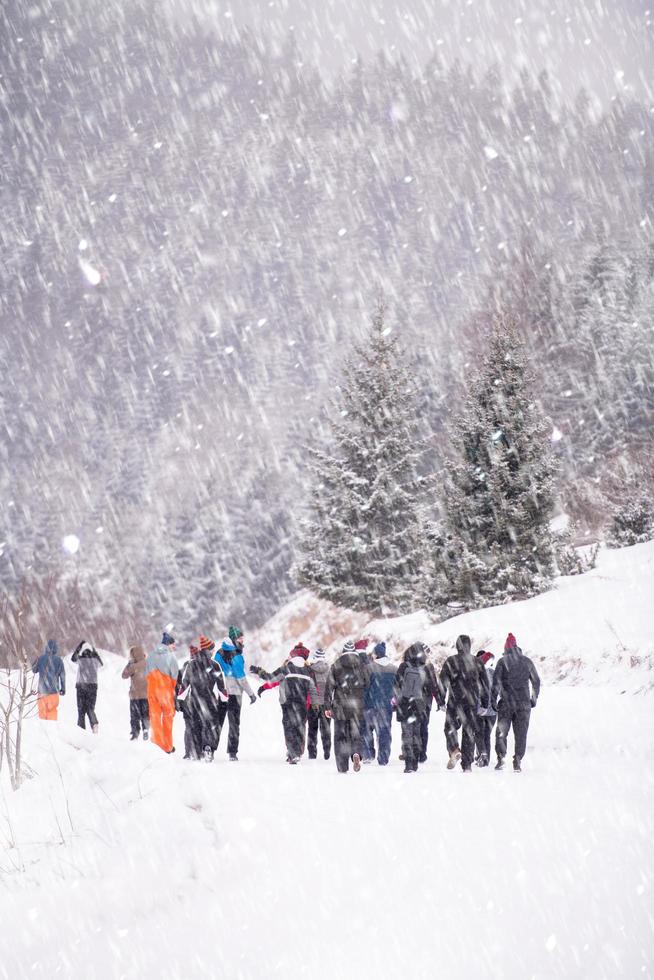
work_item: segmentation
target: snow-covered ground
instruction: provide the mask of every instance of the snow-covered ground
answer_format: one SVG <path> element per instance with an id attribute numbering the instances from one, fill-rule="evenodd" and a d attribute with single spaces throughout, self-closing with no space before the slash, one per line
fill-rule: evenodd
<path id="1" fill-rule="evenodd" d="M 26 756 L 36 774 L 15 794 L 3 783 L 0 811 L 0 869 L 4 896 L 0 918 L 0 977 L 101 980 L 204 978 L 458 978 L 605 980 L 654 976 L 654 770 L 654 695 L 624 683 L 625 667 L 614 676 L 605 650 L 598 652 L 603 684 L 589 684 L 583 671 L 563 683 L 545 685 L 532 721 L 524 772 L 446 772 L 442 714 L 433 713 L 428 763 L 414 776 L 405 776 L 398 760 L 399 728 L 394 729 L 393 761 L 387 769 L 366 765 L 359 774 L 337 775 L 333 759 L 286 766 L 276 691 L 244 709 L 239 764 L 226 761 L 224 742 L 213 765 L 183 762 L 181 751 L 169 758 L 151 744 L 129 743 L 127 683 L 120 680 L 121 660 L 108 657 L 98 698 L 99 736 L 76 729 L 73 676 L 57 723 L 28 722 Z M 651 642 L 642 594 L 620 607 L 618 579 L 594 607 L 588 595 L 605 579 L 599 573 L 566 582 L 551 596 L 568 596 L 552 614 L 552 638 L 576 628 L 575 609 L 585 616 L 590 635 L 607 616 L 623 644 L 636 652 Z M 466 616 L 468 630 L 481 641 L 491 621 L 498 642 L 510 627 L 520 637 L 543 639 L 540 610 L 548 596 L 505 609 L 506 623 L 494 609 Z M 652 577 L 654 546 L 621 551 L 621 575 L 632 565 Z M 181 750 L 183 727 L 178 715 L 174 739 Z M 435 629 L 460 631 L 454 620 Z M 617 596 L 609 610 L 607 593 Z"/>

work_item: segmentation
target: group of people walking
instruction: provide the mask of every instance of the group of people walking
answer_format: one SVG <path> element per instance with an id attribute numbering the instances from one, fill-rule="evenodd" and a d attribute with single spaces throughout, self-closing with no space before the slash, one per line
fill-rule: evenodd
<path id="1" fill-rule="evenodd" d="M 174 637 L 167 631 L 149 656 L 142 646 L 132 646 L 122 677 L 129 680 L 131 739 L 149 738 L 166 753 L 173 753 L 173 722 L 176 710 L 183 713 L 185 725 L 184 754 L 186 759 L 211 761 L 218 747 L 224 723 L 228 722 L 227 753 L 231 761 L 238 761 L 242 696 L 254 703 L 267 691 L 278 688 L 287 762 L 295 766 L 306 750 L 310 760 L 317 758 L 319 736 L 324 758 L 329 760 L 333 748 L 337 770 L 343 773 L 374 761 L 383 766 L 390 761 L 393 714 L 401 725 L 401 756 L 405 773 L 415 773 L 426 760 L 432 707 L 445 712 L 444 730 L 449 770 L 460 764 L 463 772 L 490 765 L 492 732 L 496 722 L 496 769 L 504 768 L 509 732 L 513 729 L 515 745 L 512 768 L 519 772 L 525 754 L 530 716 L 540 693 L 540 680 L 533 662 L 522 653 L 513 634 L 508 634 L 497 668 L 493 669 L 494 654 L 482 649 L 473 656 L 471 638 L 462 634 L 456 641 L 456 653 L 446 658 L 438 674 L 425 643 L 415 642 L 406 649 L 398 666 L 388 657 L 385 643 L 372 644 L 366 639 L 348 640 L 330 666 L 324 649 L 311 650 L 298 642 L 283 663 L 271 672 L 252 664 L 249 671 L 263 682 L 255 695 L 246 675 L 243 631 L 233 625 L 219 647 L 205 635 L 189 648 L 189 657 L 179 668 Z M 97 669 L 103 663 L 91 643 L 81 642 L 71 658 L 77 665 L 78 724 L 84 729 L 87 717 L 96 734 Z M 65 694 L 65 670 L 54 641 L 49 641 L 45 651 L 32 668 L 39 676 L 39 717 L 56 721 L 59 695 Z"/>

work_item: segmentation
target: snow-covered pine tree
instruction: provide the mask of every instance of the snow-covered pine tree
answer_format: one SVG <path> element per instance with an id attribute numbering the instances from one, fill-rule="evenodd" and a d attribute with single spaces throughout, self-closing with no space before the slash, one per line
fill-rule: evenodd
<path id="1" fill-rule="evenodd" d="M 311 515 L 304 525 L 300 548 L 301 556 L 293 571 L 297 581 L 320 596 L 344 607 L 376 613 L 385 611 L 404 612 L 413 606 L 422 549 L 422 516 L 428 480 L 418 475 L 418 460 L 423 450 L 416 432 L 413 379 L 404 362 L 398 342 L 386 325 L 385 307 L 380 302 L 373 316 L 369 333 L 345 363 L 338 418 L 333 419 L 330 451 L 310 449 L 314 481 L 311 500 Z"/>
<path id="2" fill-rule="evenodd" d="M 516 594 L 530 595 L 545 589 L 553 572 L 553 544 L 550 526 L 554 500 L 554 478 L 556 466 L 551 450 L 551 426 L 533 398 L 534 381 L 514 325 L 507 316 L 499 315 L 493 321 L 488 348 L 481 369 L 471 382 L 465 406 L 451 428 L 451 443 L 454 453 L 448 467 L 444 496 L 445 522 L 445 542 L 434 558 L 439 568 L 444 566 L 449 584 L 449 599 L 471 605 L 502 601 Z"/>

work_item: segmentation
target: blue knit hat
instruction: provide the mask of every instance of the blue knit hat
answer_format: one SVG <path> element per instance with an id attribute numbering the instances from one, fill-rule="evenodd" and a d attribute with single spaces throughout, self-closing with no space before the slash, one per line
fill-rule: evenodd
<path id="1" fill-rule="evenodd" d="M 168 632 L 164 631 L 162 637 L 161 643 L 166 646 L 170 645 L 174 645 L 176 641 Z"/>
<path id="2" fill-rule="evenodd" d="M 379 659 L 386 656 L 386 645 L 383 641 L 375 645 L 373 652 L 375 657 Z"/>

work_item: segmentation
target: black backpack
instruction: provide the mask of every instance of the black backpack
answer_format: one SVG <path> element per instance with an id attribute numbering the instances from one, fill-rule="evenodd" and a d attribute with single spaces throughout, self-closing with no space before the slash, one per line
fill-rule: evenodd
<path id="1" fill-rule="evenodd" d="M 426 673 L 425 668 L 417 665 L 407 664 L 402 680 L 400 694 L 400 699 L 414 701 L 424 699 L 424 687 L 426 679 Z"/>
<path id="2" fill-rule="evenodd" d="M 336 662 L 334 671 L 336 687 L 345 698 L 362 698 L 365 691 L 366 683 L 364 669 L 359 658 L 354 655 L 349 655 Z M 348 660 L 344 664 L 343 660 Z"/>

